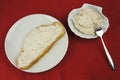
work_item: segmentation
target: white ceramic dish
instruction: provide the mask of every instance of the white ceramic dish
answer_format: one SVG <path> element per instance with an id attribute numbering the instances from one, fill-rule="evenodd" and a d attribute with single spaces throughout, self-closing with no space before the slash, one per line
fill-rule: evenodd
<path id="1" fill-rule="evenodd" d="M 96 34 L 95 36 L 93 35 L 89 35 L 82 33 L 79 31 L 74 27 L 74 22 L 73 24 L 72 18 L 77 15 L 81 8 L 92 8 L 96 10 L 96 11 L 100 13 L 103 18 L 103 24 L 102 22 L 103 31 L 106 32 L 109 26 L 109 22 L 107 17 L 102 13 L 102 7 L 97 6 L 89 4 L 85 4 L 87 3 L 83 4 L 83 6 L 79 8 L 74 9 L 69 13 L 68 18 L 68 24 L 72 32 L 76 35 L 80 37 L 88 39 L 97 38 Z"/>
<path id="2" fill-rule="evenodd" d="M 42 24 L 50 24 L 54 22 L 55 21 L 59 21 L 53 17 L 49 16 L 50 15 L 40 14 L 33 14 L 22 18 L 19 20 L 13 25 L 12 26 L 8 32 L 5 40 L 5 48 L 6 54 L 9 60 L 15 67 L 19 69 L 16 65 L 16 57 L 18 56 L 21 46 L 26 35 L 26 34 L 36 27 Z M 30 68 L 26 70 L 24 70 L 22 71 L 33 73 L 43 72 L 48 70 L 54 67 L 62 60 L 66 53 L 68 46 L 68 38 L 67 31 L 64 36 L 58 40 L 46 55 Z"/>

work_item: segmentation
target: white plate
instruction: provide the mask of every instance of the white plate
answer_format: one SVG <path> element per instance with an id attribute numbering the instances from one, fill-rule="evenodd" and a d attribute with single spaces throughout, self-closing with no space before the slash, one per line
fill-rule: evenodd
<path id="1" fill-rule="evenodd" d="M 15 67 L 19 69 L 16 65 L 16 57 L 18 56 L 21 46 L 26 35 L 26 34 L 36 27 L 42 24 L 51 24 L 56 21 L 59 21 L 53 17 L 49 16 L 50 15 L 40 14 L 32 14 L 34 15 L 29 15 L 25 17 L 22 18 L 15 23 L 10 29 L 7 34 L 5 41 L 5 48 L 6 54 L 9 60 Z M 62 60 L 66 53 L 68 46 L 68 38 L 67 31 L 64 36 L 58 40 L 46 55 L 30 68 L 26 70 L 23 71 L 33 73 L 43 72 L 48 70 L 54 67 Z"/>
<path id="2" fill-rule="evenodd" d="M 97 36 L 95 35 L 89 35 L 82 33 L 75 28 L 73 23 L 72 18 L 77 15 L 81 8 L 88 8 L 89 7 L 94 9 L 100 13 L 103 18 L 103 24 L 102 22 L 103 31 L 106 32 L 109 26 L 109 22 L 107 17 L 102 13 L 102 7 L 97 6 L 89 4 L 85 4 L 87 3 L 83 4 L 83 6 L 79 8 L 74 9 L 69 13 L 68 18 L 68 24 L 72 32 L 76 35 L 80 37 L 88 39 L 97 38 Z"/>

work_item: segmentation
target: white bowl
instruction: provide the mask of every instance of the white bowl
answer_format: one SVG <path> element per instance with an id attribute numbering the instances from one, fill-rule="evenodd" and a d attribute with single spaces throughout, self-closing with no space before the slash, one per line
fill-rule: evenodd
<path id="1" fill-rule="evenodd" d="M 72 18 L 77 15 L 81 8 L 92 8 L 96 10 L 96 11 L 100 13 L 103 18 L 103 22 L 102 25 L 104 33 L 106 32 L 109 26 L 109 21 L 107 17 L 102 13 L 102 7 L 97 6 L 89 4 L 85 4 L 87 3 L 83 4 L 83 6 L 79 8 L 74 9 L 69 13 L 68 18 L 68 24 L 72 32 L 76 35 L 82 38 L 90 39 L 99 37 L 96 35 L 91 35 L 85 34 L 79 31 L 74 27 L 74 22 L 73 24 Z"/>

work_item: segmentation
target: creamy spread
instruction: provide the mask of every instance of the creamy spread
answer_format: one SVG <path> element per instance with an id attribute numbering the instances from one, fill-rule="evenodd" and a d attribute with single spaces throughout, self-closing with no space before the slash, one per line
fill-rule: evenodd
<path id="1" fill-rule="evenodd" d="M 80 9 L 79 13 L 77 15 L 72 18 L 73 22 L 75 26 L 75 28 L 76 28 L 81 32 L 85 34 L 95 35 L 95 29 L 101 27 L 100 24 L 101 24 L 103 20 L 101 15 L 95 10 L 91 8 L 84 8 Z"/>

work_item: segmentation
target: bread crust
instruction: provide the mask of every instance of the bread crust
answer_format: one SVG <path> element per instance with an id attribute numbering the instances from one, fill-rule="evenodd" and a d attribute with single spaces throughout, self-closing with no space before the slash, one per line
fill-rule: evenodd
<path id="1" fill-rule="evenodd" d="M 65 29 L 62 23 L 58 22 L 52 22 L 54 23 L 50 25 L 56 26 L 59 25 L 62 29 L 62 31 L 59 36 L 57 36 L 53 42 L 44 50 L 42 54 L 40 52 L 40 54 L 37 58 L 36 56 L 36 60 L 35 58 L 29 65 L 23 67 L 19 67 L 18 64 L 18 57 L 17 59 L 17 65 L 19 68 L 19 69 L 23 70 L 28 69 L 34 64 L 36 63 L 47 53 L 58 40 L 65 34 Z M 39 25 L 45 27 L 50 26 L 48 25 Z M 39 27 L 40 26 L 36 27 L 39 28 Z M 18 55 L 19 58 L 20 55 Z M 22 49 L 22 51 L 23 51 L 23 50 Z"/>

